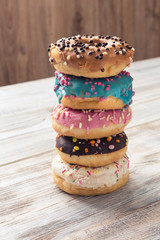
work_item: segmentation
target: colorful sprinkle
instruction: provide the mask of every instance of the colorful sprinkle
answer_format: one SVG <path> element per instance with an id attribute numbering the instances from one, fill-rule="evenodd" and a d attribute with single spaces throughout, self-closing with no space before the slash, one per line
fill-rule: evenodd
<path id="1" fill-rule="evenodd" d="M 111 150 L 112 150 L 116 147 L 114 145 L 110 145 L 107 147 Z"/>
<path id="2" fill-rule="evenodd" d="M 111 141 L 112 139 L 111 135 L 110 137 L 107 138 L 107 141 Z"/>
<path id="3" fill-rule="evenodd" d="M 74 146 L 75 151 L 76 150 L 79 150 L 79 146 Z"/>
<path id="4" fill-rule="evenodd" d="M 85 148 L 85 152 L 88 153 L 88 148 Z"/>

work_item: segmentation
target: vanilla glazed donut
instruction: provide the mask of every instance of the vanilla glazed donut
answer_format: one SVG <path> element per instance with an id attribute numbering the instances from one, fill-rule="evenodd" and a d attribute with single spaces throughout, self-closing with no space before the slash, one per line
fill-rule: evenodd
<path id="1" fill-rule="evenodd" d="M 105 194 L 116 190 L 123 186 L 128 180 L 129 176 L 129 160 L 127 155 L 118 160 L 113 163 L 103 167 L 93 168 L 76 165 L 69 164 L 62 160 L 58 154 L 52 162 L 53 178 L 58 187 L 69 194 L 86 195 L 84 196 Z"/>
<path id="2" fill-rule="evenodd" d="M 72 164 L 76 164 L 86 166 L 95 167 L 104 166 L 113 162 L 119 159 L 123 156 L 124 156 L 127 150 L 128 140 L 127 136 L 123 131 L 122 133 L 103 138 L 97 139 L 77 139 L 77 138 L 60 135 L 57 136 L 56 141 L 56 150 L 63 160 L 67 162 Z"/>
<path id="3" fill-rule="evenodd" d="M 52 115 L 51 113 L 52 119 L 52 125 L 54 129 L 54 130 L 63 135 L 68 136 L 72 136 L 78 138 L 84 139 L 101 138 L 117 134 L 122 132 L 131 119 L 132 117 L 132 113 L 131 108 L 111 110 L 75 110 L 70 108 L 64 107 L 61 103 L 54 108 Z"/>
<path id="4" fill-rule="evenodd" d="M 63 106 L 68 107 L 75 109 L 120 109 L 129 105 L 132 103 L 132 95 L 134 95 L 134 92 L 132 92 L 132 82 L 133 80 L 129 73 L 125 71 L 123 71 L 119 74 L 113 77 L 103 78 L 94 78 L 90 79 L 82 77 L 76 77 L 72 75 L 67 75 L 56 71 L 55 76 L 55 81 L 54 90 L 58 98 L 59 102 L 63 104 Z"/>
<path id="5" fill-rule="evenodd" d="M 87 78 L 107 77 L 116 75 L 119 73 L 128 66 L 129 66 L 132 61 L 135 49 L 129 46 L 127 42 L 117 37 L 105 36 L 94 36 L 93 34 L 89 36 L 87 35 L 81 35 L 65 38 L 60 39 L 55 43 L 49 45 L 48 54 L 49 52 L 49 60 L 57 70 L 66 74 L 72 74 L 70 75 L 89 77 Z"/>

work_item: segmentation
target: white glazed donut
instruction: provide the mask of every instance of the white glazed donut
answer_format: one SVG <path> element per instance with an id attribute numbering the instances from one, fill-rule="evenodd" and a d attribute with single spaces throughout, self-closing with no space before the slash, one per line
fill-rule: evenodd
<path id="1" fill-rule="evenodd" d="M 103 194 L 114 191 L 124 185 L 127 181 L 129 177 L 129 160 L 127 154 L 119 160 L 113 163 L 103 167 L 94 168 L 81 166 L 77 165 L 74 165 L 67 163 L 61 159 L 59 155 L 57 155 L 52 162 L 53 176 L 55 182 L 62 190 L 71 194 L 86 195 L 96 195 Z"/>

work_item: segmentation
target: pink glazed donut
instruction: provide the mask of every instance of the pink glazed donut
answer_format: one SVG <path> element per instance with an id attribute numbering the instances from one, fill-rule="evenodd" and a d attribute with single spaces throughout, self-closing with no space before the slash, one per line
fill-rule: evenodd
<path id="1" fill-rule="evenodd" d="M 132 117 L 132 113 L 131 108 L 112 110 L 75 110 L 67 107 L 63 107 L 61 103 L 54 108 L 52 115 L 52 125 L 55 131 L 63 135 L 68 136 L 72 136 L 78 138 L 86 139 L 99 138 L 108 137 L 108 136 L 117 134 L 123 131 L 127 124 L 128 124 Z"/>

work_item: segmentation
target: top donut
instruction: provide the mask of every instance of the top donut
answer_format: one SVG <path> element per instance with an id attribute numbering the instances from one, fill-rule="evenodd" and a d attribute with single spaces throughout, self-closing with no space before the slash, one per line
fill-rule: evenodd
<path id="1" fill-rule="evenodd" d="M 104 36 L 102 35 L 98 36 L 94 36 L 94 34 L 89 35 L 79 35 L 71 37 L 59 39 L 56 43 L 49 44 L 48 54 L 49 52 L 49 60 L 54 66 L 57 70 L 66 74 L 69 74 L 77 76 L 81 76 L 91 78 L 99 78 L 114 76 L 118 74 L 128 66 L 129 66 L 132 61 L 135 49 L 128 45 L 127 42 L 118 37 Z"/>

